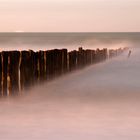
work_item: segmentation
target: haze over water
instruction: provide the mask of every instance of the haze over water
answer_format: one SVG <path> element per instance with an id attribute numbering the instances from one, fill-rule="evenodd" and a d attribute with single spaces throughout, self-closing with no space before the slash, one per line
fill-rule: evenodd
<path id="1" fill-rule="evenodd" d="M 29 91 L 25 91 L 23 95 L 13 98 L 0 99 L 0 139 L 5 140 L 56 140 L 86 140 L 84 139 L 93 140 L 132 140 L 139 140 L 140 136 L 139 132 L 140 130 L 140 110 L 139 112 L 140 104 L 139 100 L 140 98 L 140 79 L 139 81 L 140 73 L 140 61 L 139 38 L 139 34 L 123 35 L 124 34 L 116 35 L 112 35 L 112 38 L 102 34 L 98 35 L 92 34 L 94 35 L 90 38 L 98 40 L 95 46 L 109 46 L 112 48 L 120 44 L 126 47 L 130 45 L 132 52 L 131 57 L 127 59 L 128 51 L 121 56 L 114 58 L 103 63 L 97 64 L 64 76 L 48 83 L 31 88 Z M 76 36 L 66 39 L 65 35 L 65 39 L 56 41 L 57 42 L 61 42 L 59 46 L 69 46 L 65 48 L 69 48 L 71 46 L 78 46 L 78 40 Z M 90 43 L 86 40 L 92 40 L 90 39 L 83 39 L 80 34 L 80 40 L 88 43 L 83 46 L 86 46 L 96 48 L 92 42 Z M 52 41 L 45 41 L 45 45 L 50 46 L 47 44 L 59 44 Z M 76 40 L 77 44 L 71 45 L 69 40 Z M 6 46 L 6 37 L 0 37 Z M 25 44 L 17 37 L 21 43 L 17 48 L 22 49 L 20 45 Z M 36 44 L 35 38 L 30 44 Z M 31 42 L 31 40 L 25 37 L 28 42 Z M 29 46 L 34 49 L 33 45 Z M 42 43 L 38 43 L 37 47 Z M 84 38 L 87 35 L 83 34 Z"/>
<path id="2" fill-rule="evenodd" d="M 77 48 L 81 46 L 88 49 L 104 48 L 108 48 L 131 47 L 135 47 L 139 44 L 140 34 L 140 33 L 117 33 L 113 32 L 115 33 L 0 33 L 0 46 L 1 50 L 11 50 L 15 49 L 22 50 L 26 50 L 31 49 L 36 51 L 41 49 L 44 50 L 52 49 L 57 48 L 57 49 L 66 48 L 69 50 L 79 49 Z"/>

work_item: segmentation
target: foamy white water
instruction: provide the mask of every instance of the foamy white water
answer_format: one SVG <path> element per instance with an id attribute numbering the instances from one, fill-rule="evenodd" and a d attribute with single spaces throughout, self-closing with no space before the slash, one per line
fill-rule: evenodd
<path id="1" fill-rule="evenodd" d="M 84 139 L 91 140 L 139 140 L 140 138 L 140 101 L 139 103 L 140 95 L 140 52 L 138 49 L 134 49 L 130 58 L 127 58 L 127 54 L 100 64 L 94 65 L 80 71 L 78 71 L 58 79 L 40 86 L 34 88 L 29 91 L 22 96 L 15 98 L 4 99 L 0 101 L 0 140 L 86 140 Z"/>

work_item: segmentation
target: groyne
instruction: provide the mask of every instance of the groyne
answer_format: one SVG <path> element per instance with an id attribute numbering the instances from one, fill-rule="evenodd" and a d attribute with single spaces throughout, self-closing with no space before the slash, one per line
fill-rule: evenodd
<path id="1" fill-rule="evenodd" d="M 0 52 L 0 97 L 5 96 L 9 96 L 16 95 L 20 94 L 20 92 L 32 86 L 42 82 L 51 80 L 52 79 L 72 71 L 86 67 L 86 66 L 105 61 L 106 60 L 117 56 L 121 54 L 128 49 L 126 48 L 121 49 L 123 48 L 109 50 L 105 49 L 98 49 L 94 50 L 79 48 L 79 50 L 75 50 L 68 52 L 68 50 L 66 49 L 57 49 L 42 51 L 42 50 L 35 52 L 33 50 L 25 51 L 4 51 Z"/>

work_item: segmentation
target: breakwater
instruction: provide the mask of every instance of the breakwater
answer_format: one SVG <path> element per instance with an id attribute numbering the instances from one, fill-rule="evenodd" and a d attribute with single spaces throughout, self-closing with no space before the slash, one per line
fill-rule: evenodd
<path id="1" fill-rule="evenodd" d="M 79 69 L 80 69 L 89 65 L 105 61 L 106 60 L 117 56 L 124 52 L 128 48 L 121 48 L 112 50 L 102 49 L 90 50 L 88 49 L 84 50 L 83 48 L 79 48 L 78 52 L 77 50 L 76 50 L 69 52 L 65 49 L 61 49 L 61 50 L 57 49 L 44 51 L 39 51 L 35 52 L 31 50 L 27 51 L 4 51 L 0 52 L 0 97 L 4 96 L 17 95 L 22 91 L 36 84 L 40 83 L 44 81 L 48 81 L 63 74 Z"/>

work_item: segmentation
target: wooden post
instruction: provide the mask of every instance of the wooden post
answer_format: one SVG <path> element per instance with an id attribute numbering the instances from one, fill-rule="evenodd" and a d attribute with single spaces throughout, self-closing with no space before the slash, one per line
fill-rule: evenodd
<path id="1" fill-rule="evenodd" d="M 100 60 L 100 50 L 98 49 L 96 49 L 95 58 L 97 64 Z"/>
<path id="2" fill-rule="evenodd" d="M 3 95 L 2 90 L 2 53 L 0 51 L 0 97 Z"/>
<path id="3" fill-rule="evenodd" d="M 86 64 L 88 65 L 92 64 L 92 51 L 90 50 L 86 50 L 85 54 L 86 52 Z"/>
<path id="4" fill-rule="evenodd" d="M 62 49 L 62 73 L 63 73 L 67 72 L 68 68 L 68 62 L 67 64 L 68 61 L 68 57 L 67 59 L 68 53 L 67 49 Z"/>
<path id="5" fill-rule="evenodd" d="M 52 60 L 53 58 L 52 67 L 53 72 L 52 77 L 55 77 L 62 74 L 62 51 L 57 49 L 54 49 L 52 53 Z"/>
<path id="6" fill-rule="evenodd" d="M 4 51 L 2 53 L 2 92 L 3 96 L 7 96 L 8 95 L 7 92 L 8 94 L 7 83 L 8 69 L 8 52 Z"/>
<path id="7" fill-rule="evenodd" d="M 29 51 L 30 55 L 30 66 L 32 74 L 31 75 L 32 84 L 34 84 L 38 82 L 38 55 L 36 54 L 37 53 L 31 50 Z"/>
<path id="8" fill-rule="evenodd" d="M 21 58 L 20 71 L 20 75 L 21 89 L 27 88 L 31 86 L 33 83 L 33 70 L 32 72 L 33 68 L 32 61 L 31 57 L 32 59 L 30 52 L 28 51 L 21 51 Z"/>
<path id="9" fill-rule="evenodd" d="M 57 64 L 58 64 L 57 68 L 58 66 L 58 74 L 59 76 L 63 74 L 64 72 L 64 60 L 65 62 L 64 58 L 65 60 L 64 56 L 65 58 L 64 54 L 65 55 L 63 51 L 64 50 L 59 50 L 58 59 L 57 57 L 58 61 Z"/>
<path id="10" fill-rule="evenodd" d="M 9 57 L 8 72 L 8 77 L 10 81 L 9 82 L 10 86 L 9 89 L 9 93 L 14 95 L 15 93 L 19 92 L 19 68 L 20 56 L 20 52 L 18 51 L 12 51 L 10 52 L 9 53 Z"/>
<path id="11" fill-rule="evenodd" d="M 68 53 L 69 57 L 69 71 L 71 71 L 77 69 L 77 51 L 75 50 L 73 51 L 72 51 Z"/>
<path id="12" fill-rule="evenodd" d="M 67 53 L 67 49 L 65 49 L 60 50 L 56 49 L 47 51 L 43 51 L 35 52 L 31 50 L 27 51 L 9 51 L 11 52 L 6 51 L 0 52 L 0 96 L 15 95 L 21 88 L 21 90 L 25 88 L 29 87 L 39 81 L 41 82 L 45 80 L 46 79 L 48 80 L 65 73 L 65 72 L 75 70 L 78 68 L 81 68 L 94 63 L 101 62 L 107 59 L 108 54 L 107 49 L 88 50 L 84 50 L 80 47 L 78 51 L 75 50 Z M 111 58 L 121 54 L 122 53 L 128 49 L 123 49 L 119 48 L 114 50 L 109 50 L 109 57 Z"/>
<path id="13" fill-rule="evenodd" d="M 39 51 L 38 53 L 38 57 L 39 71 L 39 77 L 40 81 L 44 81 L 45 79 L 45 62 L 44 51 Z"/>
<path id="14" fill-rule="evenodd" d="M 92 59 L 91 57 L 92 61 L 92 64 L 96 62 L 96 51 L 94 50 L 92 50 Z"/>
<path id="15" fill-rule="evenodd" d="M 85 56 L 84 51 L 81 46 L 78 51 L 77 60 L 77 64 L 78 68 L 80 68 L 84 66 L 85 64 L 85 58 L 84 60 Z"/>
<path id="16" fill-rule="evenodd" d="M 107 49 L 108 48 L 104 48 L 103 51 L 103 60 L 106 60 L 108 58 Z"/>
<path id="17" fill-rule="evenodd" d="M 53 64 L 53 50 L 49 50 L 47 51 L 46 52 L 46 76 L 48 80 L 52 78 L 53 76 L 54 71 Z"/>
<path id="18" fill-rule="evenodd" d="M 61 50 L 54 50 L 55 52 L 54 56 L 54 60 L 55 64 L 54 62 L 55 70 L 55 76 L 61 76 L 59 75 L 63 74 L 63 51 Z"/>

